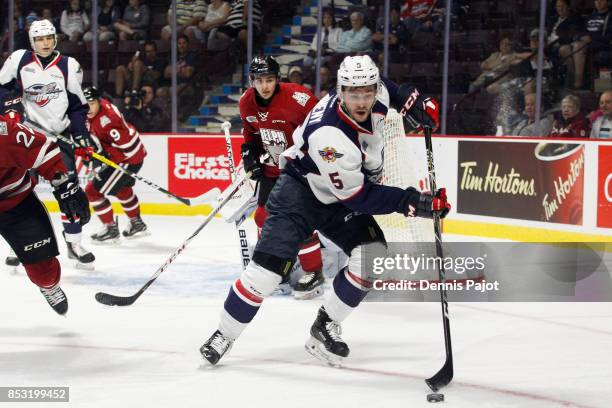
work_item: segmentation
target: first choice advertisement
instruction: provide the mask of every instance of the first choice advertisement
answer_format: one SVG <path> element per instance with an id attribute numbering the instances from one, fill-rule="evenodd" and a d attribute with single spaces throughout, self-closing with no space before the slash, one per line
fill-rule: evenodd
<path id="1" fill-rule="evenodd" d="M 511 218 L 576 225 L 583 225 L 584 168 L 585 160 L 585 145 L 578 143 L 560 143 L 552 142 L 530 143 L 520 142 L 508 143 L 477 141 L 459 141 L 458 152 L 458 213 Z"/>

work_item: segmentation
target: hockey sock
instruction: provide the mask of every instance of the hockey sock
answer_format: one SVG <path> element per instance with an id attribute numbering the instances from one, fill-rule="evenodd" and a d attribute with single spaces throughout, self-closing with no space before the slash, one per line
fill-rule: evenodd
<path id="1" fill-rule="evenodd" d="M 339 272 L 334 279 L 333 284 L 333 290 L 326 300 L 324 304 L 325 309 L 332 320 L 342 322 L 360 303 L 364 299 L 368 292 L 368 288 L 369 284 L 354 273 L 350 272 L 348 268 L 343 269 L 345 270 Z"/>
<path id="2" fill-rule="evenodd" d="M 303 270 L 307 273 L 313 273 L 322 270 L 323 264 L 322 266 L 321 246 L 318 238 L 318 234 L 316 232 L 304 242 L 298 254 L 298 257 Z"/>
<path id="3" fill-rule="evenodd" d="M 29 278 L 34 284 L 42 288 L 51 288 L 59 282 L 61 273 L 60 265 L 56 257 L 53 257 L 37 263 L 29 264 L 25 264 L 24 267 Z"/>
<path id="4" fill-rule="evenodd" d="M 134 193 L 131 187 L 123 187 L 116 195 L 122 207 L 126 214 L 130 219 L 140 217 L 140 209 L 139 202 L 137 197 Z"/>
<path id="5" fill-rule="evenodd" d="M 86 186 L 85 191 L 89 201 L 95 212 L 98 217 L 103 224 L 110 224 L 114 222 L 114 216 L 112 206 L 110 202 L 106 197 L 96 190 L 91 182 Z"/>
<path id="6" fill-rule="evenodd" d="M 256 315 L 265 297 L 269 296 L 274 291 L 281 281 L 281 276 L 265 269 L 252 261 L 243 272 L 240 278 L 236 280 L 230 289 L 224 305 L 219 325 L 219 329 L 224 336 L 233 339 L 237 338 Z"/>

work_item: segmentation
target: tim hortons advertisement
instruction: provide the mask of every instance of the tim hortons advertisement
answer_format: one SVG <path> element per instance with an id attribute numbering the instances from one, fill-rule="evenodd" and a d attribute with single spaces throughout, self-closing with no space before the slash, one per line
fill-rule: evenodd
<path id="1" fill-rule="evenodd" d="M 459 141 L 458 163 L 458 212 L 466 214 L 480 215 L 579 225 L 583 224 L 584 152 L 584 144 L 501 142 L 469 141 Z"/>
<path id="2" fill-rule="evenodd" d="M 168 182 L 169 190 L 180 196 L 187 197 L 195 197 L 217 186 L 222 190 L 230 184 L 230 172 L 225 141 L 223 137 L 198 138 L 178 137 L 169 137 L 168 142 Z M 235 161 L 240 162 L 240 139 L 232 139 L 232 147 Z"/>
<path id="3" fill-rule="evenodd" d="M 599 165 L 598 174 L 597 225 L 598 227 L 607 228 L 612 228 L 612 146 L 599 146 L 599 155 L 598 159 Z"/>

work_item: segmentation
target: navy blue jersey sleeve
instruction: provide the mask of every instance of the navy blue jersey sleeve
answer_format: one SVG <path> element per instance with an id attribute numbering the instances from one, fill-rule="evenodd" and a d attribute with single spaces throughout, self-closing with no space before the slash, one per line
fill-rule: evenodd
<path id="1" fill-rule="evenodd" d="M 394 212 L 398 212 L 400 203 L 406 192 L 401 188 L 376 184 L 370 182 L 366 179 L 361 190 L 356 194 L 350 198 L 342 201 L 344 205 L 353 210 L 366 214 L 374 215 L 383 214 L 389 214 Z"/>
<path id="2" fill-rule="evenodd" d="M 80 98 L 76 95 L 70 92 L 68 92 L 69 107 L 67 113 L 70 120 L 70 130 L 72 135 L 78 135 L 89 134 L 86 126 L 86 119 L 89 108 L 88 104 L 81 103 Z"/>
<path id="3" fill-rule="evenodd" d="M 400 96 L 398 91 L 400 87 L 396 83 L 386 78 L 381 78 L 381 79 L 387 89 L 390 99 L 391 107 L 392 107 L 399 111 L 403 106 L 405 102 L 404 98 Z"/>

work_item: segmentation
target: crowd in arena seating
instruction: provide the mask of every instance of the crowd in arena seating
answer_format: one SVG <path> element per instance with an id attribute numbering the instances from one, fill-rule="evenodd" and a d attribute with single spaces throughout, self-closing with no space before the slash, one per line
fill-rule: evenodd
<path id="1" fill-rule="evenodd" d="M 534 128 L 539 39 L 539 2 L 528 0 L 453 0 L 450 41 L 448 132 L 458 134 L 497 134 L 521 136 L 571 135 L 578 137 L 609 135 L 609 108 L 601 107 L 610 96 L 612 64 L 612 26 L 609 0 L 550 0 L 548 5 L 543 64 L 543 85 L 539 129 Z M 165 119 L 157 126 L 166 127 L 172 75 L 170 62 L 171 12 L 168 0 L 100 0 L 98 17 L 99 65 L 101 87 L 135 115 L 147 113 Z M 180 119 L 184 120 L 206 100 L 206 92 L 246 62 L 246 19 L 249 0 L 177 0 L 178 55 L 177 71 Z M 389 76 L 397 82 L 411 82 L 424 91 L 437 97 L 441 96 L 445 0 L 392 0 L 389 18 Z M 320 71 L 322 95 L 334 89 L 336 69 L 345 55 L 368 53 L 382 68 L 384 35 L 384 0 L 364 0 L 345 10 L 325 6 L 321 26 L 322 59 Z M 85 82 L 91 78 L 90 43 L 94 35 L 91 30 L 90 1 L 15 0 L 15 48 L 28 48 L 27 28 L 37 18 L 47 18 L 55 24 L 62 39 L 58 47 L 63 53 L 77 57 L 85 69 Z M 297 7 L 307 2 L 298 0 L 252 0 L 255 52 L 260 52 L 279 26 L 290 21 Z M 290 62 L 285 80 L 315 88 L 316 35 L 303 58 Z M 4 20 L 1 50 L 6 58 L 7 24 Z"/>

